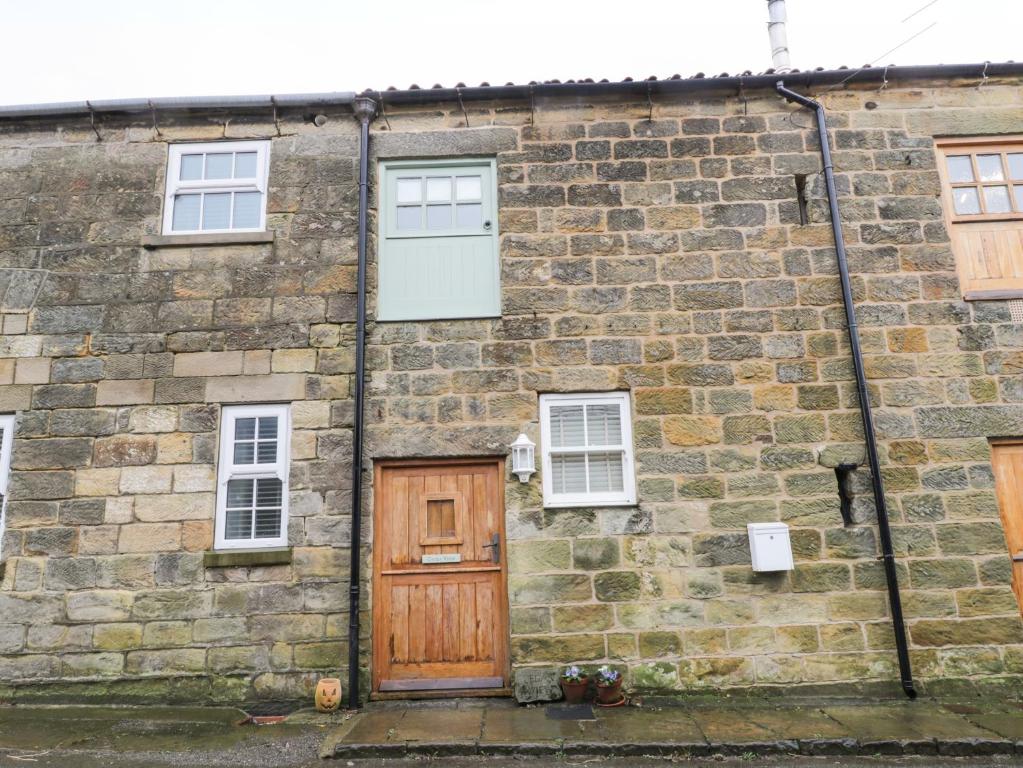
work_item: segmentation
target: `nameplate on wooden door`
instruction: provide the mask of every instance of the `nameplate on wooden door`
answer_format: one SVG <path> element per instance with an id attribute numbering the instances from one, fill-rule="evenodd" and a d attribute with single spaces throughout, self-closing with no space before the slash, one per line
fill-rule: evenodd
<path id="1" fill-rule="evenodd" d="M 422 557 L 422 564 L 442 564 L 459 563 L 463 560 L 461 554 L 455 553 L 448 554 L 424 554 Z"/>

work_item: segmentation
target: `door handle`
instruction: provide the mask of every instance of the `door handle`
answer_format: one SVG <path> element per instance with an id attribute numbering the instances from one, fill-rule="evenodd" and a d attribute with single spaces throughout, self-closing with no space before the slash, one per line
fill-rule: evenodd
<path id="1" fill-rule="evenodd" d="M 494 533 L 491 538 L 491 543 L 482 545 L 482 547 L 491 549 L 491 555 L 493 563 L 500 563 L 500 537 L 498 533 Z"/>

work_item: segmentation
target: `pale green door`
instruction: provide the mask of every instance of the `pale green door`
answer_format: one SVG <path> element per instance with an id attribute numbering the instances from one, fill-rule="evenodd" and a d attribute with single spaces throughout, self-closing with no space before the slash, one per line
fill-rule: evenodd
<path id="1" fill-rule="evenodd" d="M 436 161 L 385 162 L 381 164 L 381 202 L 379 264 L 378 320 L 417 320 L 500 316 L 500 297 L 495 175 L 494 160 Z"/>

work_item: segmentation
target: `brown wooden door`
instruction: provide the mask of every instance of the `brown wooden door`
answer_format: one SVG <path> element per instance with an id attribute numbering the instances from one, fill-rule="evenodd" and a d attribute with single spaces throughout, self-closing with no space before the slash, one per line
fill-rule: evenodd
<path id="1" fill-rule="evenodd" d="M 503 462 L 497 459 L 424 463 L 394 462 L 376 464 L 373 622 L 374 632 L 373 687 L 376 692 L 504 688 L 508 683 L 506 567 L 503 512 Z"/>
<path id="2" fill-rule="evenodd" d="M 1000 513 L 1012 562 L 1012 587 L 1023 610 L 1023 443 L 992 444 L 992 458 Z"/>

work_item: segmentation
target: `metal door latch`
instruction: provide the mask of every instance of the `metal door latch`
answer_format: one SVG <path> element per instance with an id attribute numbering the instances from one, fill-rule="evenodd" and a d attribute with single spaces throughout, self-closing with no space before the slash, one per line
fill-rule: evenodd
<path id="1" fill-rule="evenodd" d="M 485 548 L 491 549 L 491 555 L 494 563 L 500 563 L 500 537 L 498 533 L 494 533 L 491 539 L 491 543 L 482 545 Z"/>

